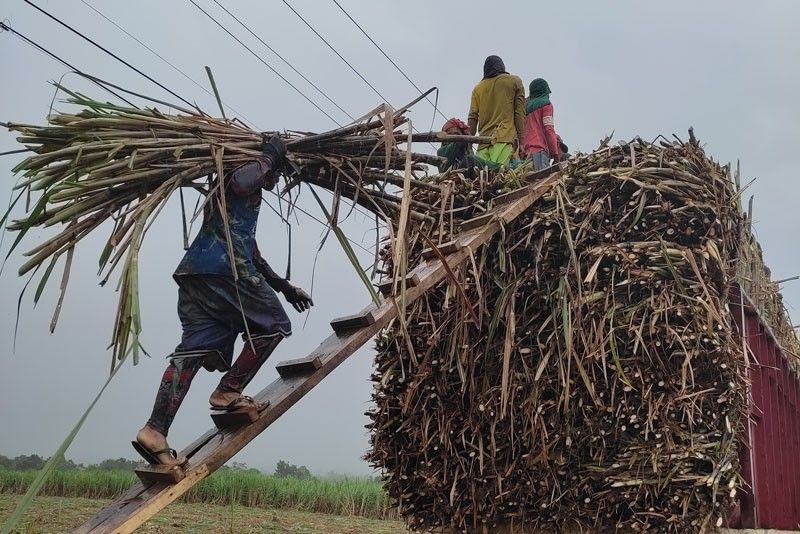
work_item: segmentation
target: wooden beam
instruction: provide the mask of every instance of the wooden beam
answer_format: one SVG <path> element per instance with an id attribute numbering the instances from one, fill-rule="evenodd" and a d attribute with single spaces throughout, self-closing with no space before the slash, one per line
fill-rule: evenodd
<path id="1" fill-rule="evenodd" d="M 331 326 L 336 333 L 342 333 L 346 331 L 367 327 L 375 323 L 376 319 L 375 313 L 376 309 L 374 305 L 363 310 L 359 313 L 334 319 L 330 323 Z"/>
<path id="2" fill-rule="evenodd" d="M 379 291 L 385 296 L 387 296 L 391 294 L 394 288 L 394 279 L 390 279 L 380 283 L 378 286 Z M 407 275 L 405 279 L 405 284 L 406 288 L 414 287 L 418 285 L 420 280 L 418 274 L 412 272 Z M 399 279 L 397 285 L 399 288 L 401 283 Z"/>
<path id="3" fill-rule="evenodd" d="M 462 232 L 467 232 L 474 229 L 479 227 L 484 226 L 493 220 L 497 215 L 496 210 L 491 210 L 479 216 L 472 219 L 467 220 L 461 223 L 459 227 Z"/>
<path id="4" fill-rule="evenodd" d="M 495 207 L 518 199 L 525 196 L 530 193 L 530 186 L 527 186 L 517 189 L 496 197 L 491 200 L 491 204 Z"/>
<path id="5" fill-rule="evenodd" d="M 298 359 L 284 361 L 277 364 L 276 369 L 279 374 L 282 378 L 287 378 L 291 376 L 295 376 L 301 374 L 306 374 L 314 372 L 322 366 L 322 363 L 319 357 L 307 357 Z"/>
<path id="6" fill-rule="evenodd" d="M 453 240 L 449 241 L 442 244 L 437 247 L 438 251 L 443 255 L 447 255 L 457 251 L 462 247 L 458 238 Z M 426 260 L 438 257 L 435 251 L 431 248 L 425 248 L 422 252 L 422 257 Z"/>
<path id="7" fill-rule="evenodd" d="M 282 415 L 345 360 L 368 341 L 397 316 L 397 308 L 392 297 L 377 306 L 369 305 L 360 315 L 372 314 L 374 321 L 367 326 L 334 333 L 324 340 L 307 358 L 319 358 L 321 366 L 310 374 L 278 378 L 253 397 L 260 401 L 268 401 L 271 405 L 260 413 L 257 420 L 246 426 L 209 430 L 180 453 L 190 459 L 184 469 L 185 478 L 176 484 L 156 483 L 147 486 L 136 484 L 74 532 L 82 534 L 129 533 L 186 492 L 194 485 L 224 464 Z M 495 221 L 460 236 L 464 247 L 444 258 L 451 270 L 468 259 L 471 253 L 491 239 L 500 228 L 500 222 L 509 222 L 521 214 L 550 189 L 557 177 L 548 177 L 532 187 L 530 194 L 494 210 Z M 415 271 L 419 276 L 419 284 L 406 290 L 405 303 L 409 305 L 447 277 L 447 270 L 439 259 L 432 259 L 421 264 Z"/>
<path id="8" fill-rule="evenodd" d="M 185 478 L 185 474 L 183 470 L 180 466 L 170 466 L 160 465 L 144 464 L 133 470 L 137 476 L 144 485 L 149 485 L 160 482 L 171 484 L 179 482 Z"/>
<path id="9" fill-rule="evenodd" d="M 201 465 L 190 473 L 187 473 L 184 479 L 173 485 L 155 484 L 144 490 L 143 494 L 147 493 L 148 489 L 152 488 L 153 492 L 150 499 L 142 499 L 138 505 L 130 501 L 126 504 L 135 506 L 128 515 L 125 521 L 115 528 L 103 531 L 116 534 L 130 534 L 159 511 L 185 493 L 192 487 L 210 474 L 207 466 Z M 113 512 L 112 505 L 103 510 Z"/>
<path id="10" fill-rule="evenodd" d="M 211 411 L 211 417 L 213 422 L 218 429 L 222 429 L 230 427 L 239 426 L 252 423 L 258 419 L 258 410 L 254 407 L 247 408 L 242 408 L 232 411 Z"/>

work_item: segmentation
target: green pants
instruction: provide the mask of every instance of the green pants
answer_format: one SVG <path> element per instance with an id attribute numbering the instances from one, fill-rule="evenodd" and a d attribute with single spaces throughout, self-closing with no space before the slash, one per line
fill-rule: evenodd
<path id="1" fill-rule="evenodd" d="M 491 145 L 485 146 L 479 149 L 476 154 L 479 158 L 502 165 L 508 164 L 511 160 L 513 153 L 513 146 L 509 143 L 496 143 Z"/>

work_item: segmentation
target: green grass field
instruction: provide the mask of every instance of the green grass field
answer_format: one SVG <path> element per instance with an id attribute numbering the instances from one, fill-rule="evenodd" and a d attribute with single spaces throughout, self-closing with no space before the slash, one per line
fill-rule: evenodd
<path id="1" fill-rule="evenodd" d="M 187 503 L 202 503 L 227 506 L 234 505 L 262 508 L 299 510 L 310 512 L 348 516 L 360 516 L 377 519 L 395 519 L 397 515 L 380 483 L 372 480 L 358 479 L 329 480 L 282 478 L 268 476 L 256 471 L 234 470 L 223 470 L 212 475 L 190 490 L 181 501 Z M 95 499 L 111 499 L 120 494 L 138 479 L 132 471 L 117 471 L 86 469 L 55 472 L 45 485 L 39 495 L 63 497 L 77 497 Z M 0 494 L 23 494 L 36 475 L 36 471 L 16 471 L 0 469 Z"/>
<path id="2" fill-rule="evenodd" d="M 238 505 L 228 506 L 191 503 L 173 503 L 139 528 L 136 533 L 149 534 L 222 534 L 226 533 L 247 534 L 398 534 L 407 532 L 400 521 L 381 520 L 352 516 L 331 515 L 292 510 L 245 507 Z M 13 534 L 57 534 L 70 532 L 82 524 L 110 501 L 106 500 L 75 497 L 39 497 Z M 0 524 L 10 515 L 20 495 L 0 495 Z"/>

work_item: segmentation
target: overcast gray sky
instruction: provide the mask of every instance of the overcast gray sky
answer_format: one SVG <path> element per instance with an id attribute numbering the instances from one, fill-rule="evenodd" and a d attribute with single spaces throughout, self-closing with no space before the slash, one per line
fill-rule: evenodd
<path id="1" fill-rule="evenodd" d="M 800 140 L 799 3 L 787 0 L 757 3 L 740 1 L 606 2 L 391 2 L 339 0 L 420 87 L 438 86 L 443 114 L 465 118 L 473 85 L 480 79 L 485 55 L 500 54 L 509 71 L 524 78 L 545 77 L 551 84 L 557 129 L 573 150 L 590 150 L 611 130 L 617 139 L 685 133 L 691 125 L 712 155 L 722 161 L 741 160 L 745 180 L 755 177 L 755 227 L 776 279 L 800 274 L 800 250 L 796 156 Z M 116 301 L 113 284 L 100 288 L 95 274 L 102 238 L 85 241 L 77 250 L 66 301 L 56 334 L 46 331 L 58 293 L 54 283 L 34 310 L 31 293 L 25 296 L 15 353 L 12 349 L 17 297 L 24 283 L 15 273 L 23 258 L 16 250 L 0 278 L 0 429 L 0 454 L 52 453 L 105 379 L 109 361 L 108 344 Z M 203 65 L 211 65 L 224 99 L 261 129 L 324 130 L 336 126 L 185 0 L 133 2 L 86 0 L 206 87 Z M 79 463 L 110 457 L 135 457 L 128 443 L 149 414 L 158 379 L 181 333 L 175 311 L 177 292 L 170 275 L 182 254 L 179 207 L 173 202 L 150 233 L 141 254 L 141 292 L 145 345 L 153 357 L 121 371 L 67 454 Z M 370 473 L 361 456 L 368 446 L 363 412 L 369 407 L 371 350 L 369 346 L 350 359 L 235 458 L 270 471 L 279 459 L 308 466 L 314 472 Z M 363 114 L 381 101 L 282 2 L 228 1 L 223 3 L 354 117 Z M 295 331 L 253 383 L 253 391 L 274 379 L 274 362 L 305 355 L 330 333 L 329 319 L 358 311 L 369 299 L 333 238 L 319 255 L 314 284 L 315 307 L 307 320 L 290 309 Z M 5 31 L 0 34 L 0 121 L 43 123 L 53 94 L 49 80 L 59 79 L 67 70 Z M 86 72 L 167 100 L 169 95 L 51 21 L 20 0 L 6 0 L 0 18 Z M 416 97 L 416 91 L 363 36 L 331 1 L 295 1 L 291 2 L 396 107 Z M 36 0 L 43 7 L 210 112 L 217 110 L 212 98 L 79 1 Z M 210 426 L 206 397 L 219 377 L 204 372 L 198 376 L 170 434 L 171 444 L 179 449 Z M 301 215 L 293 230 L 293 281 L 309 289 L 312 265 L 323 227 Z M 196 0 L 341 123 L 347 119 L 209 0 Z M 275 216 L 263 209 L 258 233 L 261 249 L 279 272 L 286 268 L 286 230 Z M 0 157 L 0 205 L 7 205 L 14 179 L 10 172 L 20 156 Z M 351 237 L 368 247 L 374 240 L 369 221 L 357 216 L 344 226 Z M 800 322 L 800 282 L 788 282 L 783 293 L 796 322 Z M 432 107 L 419 104 L 411 116 L 421 131 L 430 127 Z M 68 74 L 63 83 L 104 99 L 106 95 Z M 0 131 L 0 152 L 18 148 L 12 135 Z M 48 234 L 33 231 L 26 241 L 28 249 Z M 7 234 L 0 250 L 4 257 L 14 236 Z"/>

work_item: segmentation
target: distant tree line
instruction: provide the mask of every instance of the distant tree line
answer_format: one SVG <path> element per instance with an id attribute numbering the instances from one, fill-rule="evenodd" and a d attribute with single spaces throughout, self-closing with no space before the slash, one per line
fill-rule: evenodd
<path id="1" fill-rule="evenodd" d="M 90 469 L 107 470 L 132 470 L 139 465 L 139 461 L 122 458 L 104 460 L 96 464 L 78 464 L 71 460 L 66 460 L 59 466 L 59 470 L 86 470 Z M 31 455 L 21 455 L 11 458 L 0 454 L 0 469 L 5 469 L 17 471 L 40 470 L 48 459 L 35 454 Z M 277 477 L 290 477 L 300 479 L 310 479 L 314 477 L 306 466 L 299 466 L 280 460 L 277 465 L 273 475 Z M 254 468 L 250 468 L 243 462 L 233 462 L 229 465 L 222 466 L 219 470 L 261 472 Z"/>
<path id="2" fill-rule="evenodd" d="M 140 462 L 123 458 L 107 459 L 95 464 L 80 464 L 68 459 L 62 462 L 58 469 L 65 471 L 87 469 L 112 470 L 131 470 L 137 466 Z M 35 454 L 31 455 L 21 455 L 10 458 L 0 454 L 0 468 L 11 470 L 23 471 L 28 470 L 38 470 L 42 468 L 48 459 Z"/>
<path id="3" fill-rule="evenodd" d="M 314 478 L 306 466 L 297 466 L 281 460 L 277 464 L 274 474 L 277 477 L 291 477 L 299 479 L 307 479 Z"/>

